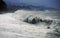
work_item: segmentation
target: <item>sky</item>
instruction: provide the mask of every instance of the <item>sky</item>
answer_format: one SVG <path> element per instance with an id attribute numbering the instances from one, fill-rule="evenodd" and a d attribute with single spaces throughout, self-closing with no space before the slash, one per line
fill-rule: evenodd
<path id="1" fill-rule="evenodd" d="M 20 3 L 24 3 L 29 5 L 40 6 L 48 7 L 60 9 L 60 0 L 3 0 L 8 4 L 20 6 Z"/>

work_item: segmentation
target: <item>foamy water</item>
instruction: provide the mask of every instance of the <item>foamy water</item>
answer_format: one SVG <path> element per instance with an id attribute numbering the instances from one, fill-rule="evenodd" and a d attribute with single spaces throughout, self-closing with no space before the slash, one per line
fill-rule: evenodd
<path id="1" fill-rule="evenodd" d="M 57 25 L 60 21 L 59 22 L 60 19 L 58 19 L 59 17 L 58 13 L 56 12 L 58 11 L 47 11 L 49 10 L 43 11 L 32 11 L 22 10 L 18 10 L 13 13 L 0 14 L 0 38 L 60 38 L 56 36 L 55 36 L 52 34 L 52 37 L 46 33 L 52 33 L 53 33 L 56 27 L 58 27 L 60 25 L 57 26 Z M 22 21 L 29 16 L 32 15 L 33 17 L 37 16 L 37 17 L 42 19 L 45 20 L 43 19 L 49 20 L 53 20 L 52 24 L 51 25 L 43 23 L 42 21 L 42 23 L 40 22 L 36 24 L 32 24 L 25 22 Z M 48 26 L 52 27 L 49 29 L 47 29 Z"/>

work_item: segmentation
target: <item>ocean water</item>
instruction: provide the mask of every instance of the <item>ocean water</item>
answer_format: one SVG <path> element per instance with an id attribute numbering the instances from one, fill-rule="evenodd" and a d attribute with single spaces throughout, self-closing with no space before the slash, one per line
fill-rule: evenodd
<path id="1" fill-rule="evenodd" d="M 51 8 L 60 9 L 60 0 L 2 0 L 5 1 L 7 5 L 11 5 L 20 6 L 25 5 L 25 6 L 29 5 L 38 6 L 40 7 L 41 5 L 44 9 L 44 7 Z"/>
<path id="2" fill-rule="evenodd" d="M 14 8 L 12 9 L 13 8 L 10 9 L 9 7 L 8 11 L 4 11 L 0 12 L 1 13 L 3 14 L 0 14 L 0 38 L 60 38 L 60 27 L 59 29 L 60 25 L 60 11 L 48 10 L 41 11 L 39 10 L 29 10 L 21 9 L 15 10 Z M 37 17 L 40 19 L 41 18 L 43 20 L 47 20 L 45 21 L 50 20 L 54 21 L 50 24 L 45 22 L 39 22 L 35 24 L 32 24 L 28 22 L 24 22 L 24 20 L 29 16 L 31 16 L 32 18 L 28 20 L 32 20 L 33 17 Z M 50 27 L 49 29 L 47 28 Z M 29 17 L 29 18 L 30 18 L 31 17 Z M 57 30 L 56 31 L 56 29 L 57 29 Z"/>

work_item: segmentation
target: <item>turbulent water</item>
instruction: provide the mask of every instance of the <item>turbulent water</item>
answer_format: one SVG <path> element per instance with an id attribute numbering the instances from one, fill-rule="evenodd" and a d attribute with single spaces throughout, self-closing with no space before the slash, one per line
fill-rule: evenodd
<path id="1" fill-rule="evenodd" d="M 59 27 L 60 23 L 60 19 L 59 15 L 60 17 L 60 12 L 58 11 L 51 11 L 47 10 L 43 11 L 33 11 L 29 10 L 31 11 L 27 10 L 17 10 L 15 11 L 14 12 L 14 13 L 7 12 L 9 13 L 0 14 L 0 38 L 60 38 L 60 32 L 59 28 L 60 26 Z M 27 22 L 24 22 L 24 20 L 29 16 L 38 17 L 40 19 L 41 18 L 43 20 L 47 20 L 45 21 L 50 20 L 54 21 L 50 24 L 45 22 L 39 22 L 35 24 L 31 24 Z M 56 28 L 58 31 L 59 32 L 56 32 Z M 48 28 L 49 26 L 49 30 Z"/>

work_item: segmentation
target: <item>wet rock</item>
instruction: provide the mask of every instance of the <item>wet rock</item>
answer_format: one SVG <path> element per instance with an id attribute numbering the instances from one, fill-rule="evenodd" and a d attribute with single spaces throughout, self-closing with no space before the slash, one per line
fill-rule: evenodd
<path id="1" fill-rule="evenodd" d="M 28 17 L 23 21 L 33 24 L 35 24 L 39 22 L 39 19 L 36 17 L 30 16 L 32 17 Z"/>
<path id="2" fill-rule="evenodd" d="M 6 3 L 2 0 L 0 0 L 0 11 L 5 10 L 7 7 Z"/>
<path id="3" fill-rule="evenodd" d="M 36 16 L 28 16 L 25 20 L 24 18 L 24 22 L 30 23 L 33 24 L 37 24 L 35 23 L 41 22 L 42 24 L 42 22 L 47 24 L 50 25 L 53 21 L 54 20 L 50 20 L 44 19 L 44 20 Z M 48 26 L 48 28 L 49 28 L 49 27 Z"/>
<path id="4" fill-rule="evenodd" d="M 44 19 L 39 19 L 39 22 L 43 22 L 49 25 L 54 21 L 52 20 L 46 19 L 42 20 Z"/>
<path id="5" fill-rule="evenodd" d="M 43 20 L 41 19 L 38 20 L 41 22 L 43 22 Z"/>
<path id="6" fill-rule="evenodd" d="M 47 28 L 48 29 L 50 29 L 49 25 Z"/>
<path id="7" fill-rule="evenodd" d="M 53 21 L 54 20 L 46 20 L 48 19 L 42 21 L 50 25 Z"/>

